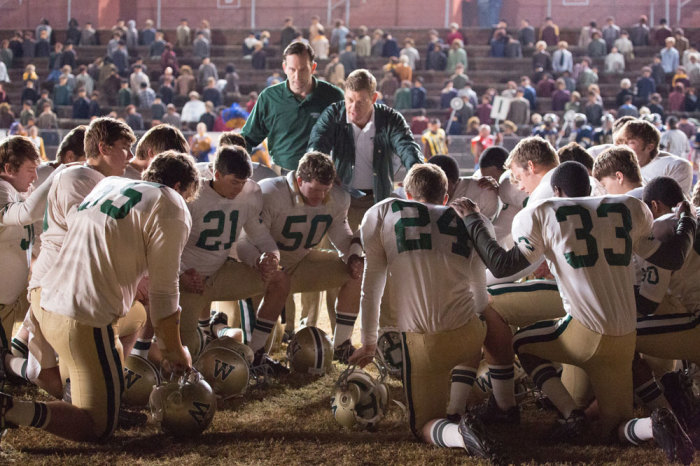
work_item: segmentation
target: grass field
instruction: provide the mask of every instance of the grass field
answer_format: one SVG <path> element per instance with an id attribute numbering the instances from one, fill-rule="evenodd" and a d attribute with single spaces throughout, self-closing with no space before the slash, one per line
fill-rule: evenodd
<path id="1" fill-rule="evenodd" d="M 374 432 L 344 430 L 333 420 L 330 409 L 330 398 L 333 386 L 342 368 L 336 364 L 334 372 L 318 379 L 310 379 L 293 374 L 264 389 L 250 389 L 242 398 L 229 401 L 220 406 L 211 427 L 200 437 L 178 442 L 163 435 L 154 424 L 128 431 L 118 430 L 109 444 L 97 445 L 68 442 L 35 429 L 25 428 L 8 431 L 0 445 L 0 464 L 81 464 L 171 464 L 175 465 L 256 464 L 280 465 L 285 464 L 369 464 L 373 465 L 414 464 L 486 464 L 472 459 L 461 449 L 441 449 L 417 442 L 410 433 L 402 409 L 393 402 L 387 415 Z M 493 430 L 493 435 L 501 442 L 505 456 L 515 464 L 565 463 L 606 464 L 661 464 L 665 462 L 664 454 L 652 444 L 639 447 L 544 445 L 540 438 L 556 417 L 552 412 L 538 410 L 534 403 L 526 402 L 523 406 L 523 418 L 520 426 L 510 426 Z M 389 380 L 391 394 L 394 399 L 405 402 L 400 380 Z M 16 391 L 32 397 L 33 391 L 22 388 Z M 320 328 L 328 329 L 327 318 L 321 318 Z M 359 341 L 357 330 L 354 340 Z"/>

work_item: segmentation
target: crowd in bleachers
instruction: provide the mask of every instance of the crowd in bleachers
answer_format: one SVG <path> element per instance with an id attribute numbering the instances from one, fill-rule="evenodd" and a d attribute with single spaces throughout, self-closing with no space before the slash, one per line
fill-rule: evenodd
<path id="1" fill-rule="evenodd" d="M 493 142 L 509 145 L 508 138 L 539 133 L 560 146 L 574 140 L 584 145 L 606 142 L 606 115 L 645 117 L 663 131 L 671 118 L 688 139 L 686 157 L 694 158 L 692 146 L 697 144 L 693 114 L 700 111 L 696 90 L 700 84 L 700 54 L 679 27 L 672 31 L 663 19 L 657 28 L 649 28 L 645 17 L 625 30 L 609 17 L 601 28 L 593 21 L 576 31 L 561 31 L 550 17 L 537 30 L 525 19 L 517 30 L 502 21 L 489 30 L 463 30 L 454 22 L 447 31 L 423 30 L 405 32 L 403 39 L 381 29 L 371 31 L 363 26 L 351 31 L 340 19 L 328 31 L 315 16 L 305 30 L 297 27 L 289 17 L 279 31 L 237 31 L 225 37 L 204 19 L 196 29 L 183 19 L 175 30 L 157 30 L 149 19 L 139 31 L 135 22 L 121 20 L 109 31 L 96 31 L 89 22 L 82 27 L 73 19 L 66 31 L 54 31 L 46 19 L 33 31 L 17 31 L 0 45 L 0 128 L 11 134 L 33 134 L 38 146 L 52 146 L 57 138 L 46 134 L 58 128 L 68 129 L 100 115 L 122 118 L 137 132 L 163 121 L 187 131 L 194 131 L 199 123 L 204 123 L 208 132 L 240 128 L 257 100 L 257 91 L 286 79 L 279 66 L 282 49 L 296 39 L 311 44 L 319 63 L 316 75 L 340 87 L 353 69 L 368 68 L 377 76 L 380 101 L 403 112 L 415 135 L 423 140 L 463 135 L 473 137 L 471 151 L 475 156 Z M 506 97 L 510 105 L 506 120 L 495 126 L 490 114 L 496 96 Z M 449 104 L 457 98 L 462 100 L 461 108 L 452 112 Z"/>

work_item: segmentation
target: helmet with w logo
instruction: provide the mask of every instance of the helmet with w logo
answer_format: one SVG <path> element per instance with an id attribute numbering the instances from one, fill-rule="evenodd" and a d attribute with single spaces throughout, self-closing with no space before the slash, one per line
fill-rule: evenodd
<path id="1" fill-rule="evenodd" d="M 155 386 L 159 385 L 160 381 L 160 375 L 156 366 L 148 360 L 142 357 L 132 354 L 127 357 L 124 363 L 124 391 L 122 399 L 126 405 L 137 407 L 144 407 L 148 405 L 149 397 L 151 392 Z"/>
<path id="2" fill-rule="evenodd" d="M 232 349 L 222 346 L 216 346 L 207 349 L 200 355 L 194 366 L 203 376 L 206 381 L 210 384 L 215 394 L 222 399 L 226 399 L 243 394 L 248 386 L 249 380 L 249 368 L 248 364 L 240 353 Z"/>

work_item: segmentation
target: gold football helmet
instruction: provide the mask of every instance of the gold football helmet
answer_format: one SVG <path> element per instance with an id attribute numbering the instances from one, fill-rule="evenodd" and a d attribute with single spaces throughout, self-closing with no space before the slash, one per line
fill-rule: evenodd
<path id="1" fill-rule="evenodd" d="M 143 357 L 132 354 L 126 358 L 124 365 L 124 391 L 122 399 L 125 404 L 134 407 L 146 407 L 149 401 L 149 397 L 154 387 L 160 384 L 160 374 L 158 368 L 151 362 Z"/>
<path id="2" fill-rule="evenodd" d="M 320 376 L 324 374 L 332 368 L 333 348 L 331 342 L 326 333 L 315 327 L 308 326 L 302 329 L 294 335 L 287 348 L 287 357 L 290 363 L 291 369 L 295 372 Z"/>
<path id="3" fill-rule="evenodd" d="M 222 399 L 226 399 L 236 396 L 241 395 L 245 392 L 249 382 L 249 368 L 248 364 L 238 352 L 223 346 L 208 347 L 199 357 L 194 366 L 203 376 L 205 380 L 209 383 L 215 394 Z"/>

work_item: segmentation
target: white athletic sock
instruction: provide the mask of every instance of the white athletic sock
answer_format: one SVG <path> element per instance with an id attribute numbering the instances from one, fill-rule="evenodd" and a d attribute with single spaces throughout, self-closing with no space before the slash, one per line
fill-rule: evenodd
<path id="1" fill-rule="evenodd" d="M 249 344 L 250 348 L 255 352 L 264 347 L 268 337 L 272 332 L 276 324 L 276 320 L 271 321 L 258 318 L 257 317 L 251 340 Z"/>
<path id="2" fill-rule="evenodd" d="M 357 315 L 349 314 L 343 314 L 336 311 L 336 325 L 334 335 L 334 347 L 336 348 L 343 344 L 346 341 L 351 339 L 352 334 Z"/>
<path id="3" fill-rule="evenodd" d="M 467 399 L 473 386 L 476 375 L 476 369 L 465 365 L 459 365 L 452 370 L 451 375 L 450 396 L 447 411 L 447 415 L 456 414 L 463 415 L 465 412 Z"/>
<path id="4" fill-rule="evenodd" d="M 651 418 L 647 417 L 648 418 L 638 418 L 629 420 L 624 426 L 624 434 L 626 439 L 632 444 L 637 445 L 644 441 L 653 439 L 652 423 Z"/>
<path id="5" fill-rule="evenodd" d="M 578 409 L 573 399 L 562 383 L 560 377 L 552 377 L 544 382 L 542 385 L 542 390 L 557 408 L 564 418 L 568 418 L 573 410 Z"/>
<path id="6" fill-rule="evenodd" d="M 139 338 L 134 345 L 131 354 L 145 358 L 147 358 L 152 343 L 152 339 L 141 339 Z"/>
<path id="7" fill-rule="evenodd" d="M 28 354 L 28 342 L 24 339 L 18 336 L 14 336 L 11 341 L 11 351 L 14 356 L 18 357 L 27 358 Z"/>
<path id="8" fill-rule="evenodd" d="M 212 327 L 213 332 L 216 336 L 216 338 L 229 337 L 234 337 L 237 333 L 241 331 L 241 330 L 233 327 L 229 327 L 223 324 L 217 324 Z"/>
<path id="9" fill-rule="evenodd" d="M 50 410 L 46 404 L 41 402 L 25 401 L 13 398 L 13 406 L 6 414 L 6 420 L 11 423 L 21 426 L 28 426 L 40 428 L 44 428 L 50 420 Z"/>
<path id="10" fill-rule="evenodd" d="M 493 394 L 499 408 L 503 410 L 516 406 L 516 402 L 514 392 L 514 368 L 513 364 L 507 365 L 492 365 L 488 365 Z"/>
<path id="11" fill-rule="evenodd" d="M 440 419 L 434 423 L 430 431 L 430 437 L 431 443 L 444 448 L 465 448 L 464 440 L 458 430 L 458 423 L 453 423 L 446 419 Z"/>
<path id="12" fill-rule="evenodd" d="M 26 371 L 28 360 L 24 358 L 12 356 L 13 355 L 8 354 L 5 360 L 5 366 L 9 373 L 22 378 L 26 380 Z"/>

